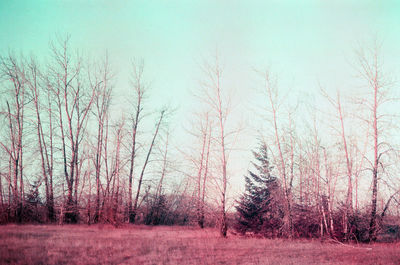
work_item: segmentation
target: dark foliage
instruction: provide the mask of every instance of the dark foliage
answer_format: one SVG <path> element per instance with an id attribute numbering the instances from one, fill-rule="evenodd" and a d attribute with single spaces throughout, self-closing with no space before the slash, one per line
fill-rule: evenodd
<path id="1" fill-rule="evenodd" d="M 68 203 L 66 207 L 66 211 L 64 217 L 64 222 L 66 223 L 75 224 L 79 222 L 79 214 L 77 208 L 77 206 L 72 203 Z"/>
<path id="2" fill-rule="evenodd" d="M 44 222 L 45 211 L 45 207 L 41 201 L 40 198 L 38 189 L 40 185 L 40 183 L 38 182 L 34 182 L 31 186 L 30 190 L 26 197 L 26 202 L 22 207 L 22 214 L 23 222 L 27 222 L 40 223 Z"/>
<path id="3" fill-rule="evenodd" d="M 245 176 L 246 185 L 244 194 L 241 197 L 236 208 L 238 214 L 235 226 L 234 227 L 236 231 L 242 234 L 249 232 L 262 235 L 266 237 L 275 237 L 281 235 L 282 220 L 283 216 L 281 201 L 282 203 L 281 188 L 277 179 L 270 174 L 272 169 L 269 162 L 267 146 L 263 143 L 260 148 L 259 152 L 253 152 L 256 161 L 253 165 L 257 173 L 250 171 L 248 176 Z"/>
<path id="4" fill-rule="evenodd" d="M 166 197 L 165 195 L 161 195 L 158 197 L 154 198 L 152 202 L 150 203 L 148 212 L 147 213 L 144 221 L 146 225 L 156 225 L 165 224 L 167 220 L 166 221 L 167 213 L 167 204 Z"/>
<path id="5" fill-rule="evenodd" d="M 349 238 L 350 240 L 354 240 L 360 242 L 368 242 L 369 232 L 369 226 L 370 216 L 368 212 L 364 212 L 356 211 L 358 212 L 353 212 L 349 217 L 350 232 L 350 236 Z"/>
<path id="6" fill-rule="evenodd" d="M 140 223 L 148 225 L 190 225 L 195 218 L 195 213 L 191 202 L 192 202 L 191 198 L 187 196 L 177 195 L 164 195 L 164 194 L 157 196 L 154 194 L 148 194 L 142 206 L 138 208 L 138 213 L 136 223 Z"/>
<path id="7" fill-rule="evenodd" d="M 293 222 L 294 232 L 296 237 L 305 238 L 316 238 L 320 236 L 320 215 L 318 212 L 316 207 L 307 206 L 299 204 L 293 205 Z"/>

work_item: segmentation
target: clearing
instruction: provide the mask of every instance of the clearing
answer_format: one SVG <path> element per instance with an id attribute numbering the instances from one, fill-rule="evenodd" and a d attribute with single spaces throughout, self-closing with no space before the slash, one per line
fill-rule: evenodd
<path id="1" fill-rule="evenodd" d="M 267 239 L 247 238 L 231 235 L 226 239 L 219 238 L 217 231 L 212 229 L 200 229 L 188 227 L 153 227 L 130 225 L 125 225 L 119 229 L 111 226 L 97 225 L 90 226 L 80 225 L 6 225 L 0 227 L 0 264 L 168 264 L 400 264 L 400 243 L 387 244 L 355 245 L 344 245 L 333 243 L 322 243 L 317 240 L 299 240 L 291 241 L 280 239 L 271 240 Z"/>

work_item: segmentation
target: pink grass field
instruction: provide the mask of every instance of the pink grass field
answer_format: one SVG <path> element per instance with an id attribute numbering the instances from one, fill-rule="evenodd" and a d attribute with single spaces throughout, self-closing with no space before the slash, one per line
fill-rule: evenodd
<path id="1" fill-rule="evenodd" d="M 231 234 L 225 239 L 219 237 L 217 231 L 212 229 L 201 229 L 186 227 L 154 227 L 125 225 L 119 228 L 103 225 L 88 226 L 82 225 L 6 225 L 0 227 L 0 264 L 400 264 L 400 243 L 367 245 L 363 244 L 342 245 L 331 242 L 321 242 L 317 240 L 297 240 L 291 241 L 280 239 L 245 238 Z"/>

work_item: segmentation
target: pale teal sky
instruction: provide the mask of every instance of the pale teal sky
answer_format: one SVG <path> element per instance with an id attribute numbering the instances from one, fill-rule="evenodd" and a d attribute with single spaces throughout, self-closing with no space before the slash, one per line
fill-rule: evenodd
<path id="1" fill-rule="evenodd" d="M 176 127 L 187 122 L 189 118 L 185 113 L 191 110 L 193 99 L 190 94 L 190 90 L 196 89 L 201 76 L 198 65 L 205 58 L 217 47 L 224 61 L 226 84 L 237 93 L 243 115 L 233 119 L 247 119 L 252 116 L 252 112 L 246 112 L 248 104 L 255 100 L 254 89 L 262 85 L 253 69 L 263 70 L 269 66 L 278 73 L 283 85 L 289 86 L 299 95 L 313 95 L 317 89 L 318 80 L 332 89 L 339 88 L 346 91 L 354 73 L 349 65 L 354 48 L 360 43 L 366 43 L 377 35 L 383 44 L 383 52 L 388 69 L 400 77 L 400 1 L 220 1 L 125 1 L 119 0 L 107 1 L 61 0 L 43 1 L 39 0 L 21 1 L 1 0 L 0 5 L 0 53 L 4 54 L 10 49 L 16 52 L 47 54 L 49 40 L 57 33 L 71 33 L 72 45 L 91 55 L 101 55 L 107 50 L 118 77 L 116 93 L 126 96 L 128 68 L 133 57 L 143 57 L 146 63 L 148 80 L 152 82 L 152 104 L 161 105 L 167 102 L 179 107 L 176 117 Z M 237 174 L 240 179 L 247 168 L 247 160 Z"/>
<path id="2" fill-rule="evenodd" d="M 326 78 L 340 72 L 347 55 L 357 44 L 377 35 L 384 43 L 386 53 L 390 56 L 399 55 L 400 33 L 400 1 L 304 1 L 300 4 L 295 1 L 88 1 L 81 0 L 47 1 L 15 1 L 3 0 L 0 4 L 0 51 L 3 52 L 10 48 L 15 51 L 47 53 L 49 39 L 56 33 L 71 33 L 72 43 L 84 51 L 98 54 L 107 49 L 116 69 L 123 75 L 130 59 L 134 57 L 143 57 L 148 67 L 150 78 L 158 89 L 168 91 L 175 98 L 190 86 L 197 85 L 193 82 L 197 77 L 197 64 L 217 46 L 228 65 L 228 72 L 236 78 L 249 69 L 270 66 L 286 77 L 301 83 L 307 79 Z"/>

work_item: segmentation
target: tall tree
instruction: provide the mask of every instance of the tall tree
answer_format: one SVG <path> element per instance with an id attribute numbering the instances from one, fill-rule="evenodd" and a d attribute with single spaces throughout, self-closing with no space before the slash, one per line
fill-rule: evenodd
<path id="1" fill-rule="evenodd" d="M 247 176 L 245 176 L 245 191 L 238 202 L 236 209 L 238 213 L 235 228 L 240 233 L 252 232 L 257 234 L 261 234 L 265 236 L 278 236 L 281 229 L 283 213 L 282 211 L 281 188 L 278 179 L 271 175 L 272 168 L 270 165 L 268 154 L 268 148 L 266 144 L 262 143 L 258 152 L 252 152 L 256 161 L 253 165 L 256 171 L 256 173 L 249 171 Z"/>
<path id="2" fill-rule="evenodd" d="M 226 237 L 227 233 L 226 204 L 228 179 L 227 171 L 228 165 L 228 159 L 227 154 L 228 150 L 227 137 L 228 133 L 227 129 L 227 121 L 231 110 L 230 105 L 230 99 L 227 95 L 227 89 L 224 89 L 222 85 L 222 75 L 223 71 L 220 63 L 218 54 L 216 54 L 211 63 L 205 62 L 203 68 L 206 78 L 205 82 L 202 83 L 202 95 L 199 97 L 209 106 L 212 117 L 217 125 L 218 129 L 217 135 L 214 139 L 219 149 L 218 156 L 220 177 L 217 179 L 221 202 L 220 203 L 219 226 L 220 234 L 222 237 Z"/>
<path id="3" fill-rule="evenodd" d="M 207 147 L 205 155 L 204 168 L 202 175 L 202 177 L 200 173 L 199 176 L 199 184 L 198 188 L 199 190 L 198 194 L 199 196 L 198 200 L 199 200 L 198 223 L 200 227 L 200 228 L 204 228 L 205 216 L 205 200 L 207 181 L 209 173 L 209 167 L 210 153 L 212 134 L 212 125 L 210 121 L 208 119 L 208 115 L 207 113 L 206 120 L 206 126 L 205 130 L 203 134 L 204 139 L 207 139 L 207 143 Z M 203 143 L 204 146 L 206 143 L 204 142 Z M 200 162 L 203 163 L 203 161 Z M 207 130 L 208 127 L 208 132 Z M 201 182 L 202 179 L 202 184 Z"/>
<path id="4" fill-rule="evenodd" d="M 392 150 L 391 144 L 384 141 L 384 132 L 386 127 L 383 126 L 386 116 L 382 111 L 384 104 L 394 100 L 388 95 L 388 91 L 389 84 L 383 73 L 383 67 L 380 52 L 380 47 L 376 41 L 372 49 L 368 50 L 361 49 L 357 54 L 359 66 L 359 73 L 366 82 L 372 96 L 366 105 L 371 113 L 371 116 L 368 123 L 370 124 L 372 132 L 373 145 L 373 161 L 370 161 L 372 176 L 372 188 L 371 207 L 369 233 L 369 241 L 376 241 L 377 224 L 376 220 L 377 216 L 378 183 L 378 181 L 384 170 L 383 156 Z"/>
<path id="5" fill-rule="evenodd" d="M 196 206 L 197 222 L 200 228 L 204 228 L 204 209 L 206 189 L 207 183 L 207 179 L 209 172 L 210 149 L 211 145 L 211 137 L 212 126 L 209 111 L 204 113 L 196 114 L 197 119 L 195 124 L 192 129 L 189 133 L 193 135 L 200 143 L 200 149 L 198 150 L 191 147 L 190 149 L 196 153 L 190 157 L 190 159 L 194 165 L 197 172 L 195 179 L 195 200 Z"/>
<path id="6" fill-rule="evenodd" d="M 160 116 L 156 125 L 152 140 L 149 147 L 146 158 L 143 165 L 140 176 L 139 177 L 137 190 L 135 199 L 134 203 L 130 217 L 130 222 L 134 224 L 135 220 L 137 212 L 138 205 L 141 188 L 144 175 L 146 169 L 149 161 L 150 156 L 152 153 L 153 148 L 159 132 L 160 126 L 163 120 L 165 114 L 165 110 L 160 111 Z"/>
<path id="7" fill-rule="evenodd" d="M 364 161 L 365 151 L 359 149 L 356 145 L 356 143 L 350 142 L 350 138 L 347 134 L 346 117 L 341 97 L 339 91 L 337 91 L 336 99 L 332 97 L 330 97 L 326 91 L 322 90 L 324 97 L 328 99 L 331 104 L 336 110 L 336 118 L 339 123 L 339 127 L 337 126 L 332 126 L 334 130 L 337 130 L 340 136 L 342 149 L 343 159 L 345 163 L 345 168 L 347 180 L 347 191 L 345 201 L 345 209 L 343 212 L 343 229 L 344 239 L 348 240 L 351 232 L 350 229 L 350 216 L 354 214 L 353 203 L 353 194 L 355 189 L 355 193 L 356 209 L 357 211 L 357 187 L 357 177 Z M 368 139 L 369 131 L 367 133 L 366 142 Z M 352 153 L 352 149 L 356 149 L 356 151 Z M 357 160 L 357 156 L 362 158 Z M 355 188 L 353 186 L 354 184 L 355 181 Z"/>
<path id="8" fill-rule="evenodd" d="M 121 145 L 124 136 L 123 131 L 125 123 L 124 118 L 122 118 L 120 122 L 118 122 L 115 134 L 115 142 L 116 140 L 115 147 L 116 145 L 114 164 L 112 173 L 113 177 L 112 200 L 110 201 L 114 202 L 113 212 L 114 222 L 117 223 L 117 216 L 119 208 L 119 205 L 122 201 L 120 191 L 123 187 L 121 187 L 120 174 L 121 167 L 121 162 L 120 153 Z"/>
<path id="9" fill-rule="evenodd" d="M 78 221 L 77 201 L 74 200 L 74 189 L 78 184 L 80 171 L 79 170 L 79 148 L 84 135 L 90 110 L 94 99 L 96 88 L 100 83 L 90 87 L 87 83 L 87 79 L 83 70 L 83 61 L 79 55 L 72 56 L 69 45 L 69 36 L 62 38 L 57 38 L 56 43 L 51 43 L 51 49 L 54 63 L 49 65 L 49 72 L 51 76 L 51 88 L 55 95 L 57 108 L 58 122 L 60 133 L 64 175 L 67 186 L 67 198 L 65 216 L 65 221 L 74 223 Z M 75 188 L 75 195 L 78 190 Z"/>
<path id="10" fill-rule="evenodd" d="M 107 130 L 106 121 L 108 121 L 109 109 L 112 93 L 112 86 L 110 83 L 112 78 L 109 63 L 107 54 L 101 66 L 96 72 L 96 74 L 91 81 L 92 88 L 95 92 L 94 104 L 95 114 L 97 125 L 97 129 L 96 148 L 94 162 L 96 182 L 97 191 L 96 196 L 96 207 L 94 219 L 94 222 L 98 222 L 100 217 L 100 209 L 101 175 L 101 171 L 103 163 L 103 157 L 107 155 L 106 150 L 107 142 L 105 130 Z"/>
<path id="11" fill-rule="evenodd" d="M 32 57 L 28 64 L 27 79 L 26 78 L 27 84 L 31 91 L 33 99 L 37 135 L 41 165 L 43 180 L 45 184 L 45 194 L 46 200 L 45 202 L 47 210 L 47 217 L 50 222 L 55 221 L 54 203 L 53 180 L 53 143 L 52 120 L 52 104 L 50 98 L 50 92 L 47 88 L 47 81 L 43 74 L 41 73 L 40 68 L 36 60 Z M 49 127 L 50 128 L 43 128 L 46 121 Z M 45 100 L 47 97 L 47 104 Z"/>
<path id="12" fill-rule="evenodd" d="M 24 117 L 27 93 L 26 92 L 26 83 L 25 70 L 21 61 L 18 61 L 17 58 L 10 53 L 7 57 L 0 57 L 0 78 L 7 81 L 7 88 L 8 90 L 6 95 L 11 95 L 3 98 L 5 102 L 6 108 L 2 113 L 8 124 L 8 137 L 7 142 L 0 141 L 1 145 L 9 157 L 9 182 L 12 193 L 12 205 L 13 217 L 20 221 L 22 220 L 22 214 L 24 199 L 23 158 L 23 152 L 24 146 L 23 141 L 24 121 Z"/>
<path id="13" fill-rule="evenodd" d="M 128 197 L 128 201 L 129 223 L 135 223 L 135 215 L 132 206 L 132 186 L 134 178 L 134 172 L 135 162 L 137 147 L 137 135 L 139 124 L 142 118 L 143 102 L 146 93 L 146 86 L 143 81 L 144 66 L 144 62 L 142 61 L 139 63 L 132 63 L 132 77 L 131 84 L 133 88 L 135 101 L 134 105 L 134 109 L 132 121 L 131 142 L 130 160 L 129 175 Z"/>
<path id="14" fill-rule="evenodd" d="M 293 237 L 293 227 L 292 204 L 292 191 L 294 174 L 294 145 L 293 134 L 291 131 L 292 124 L 290 114 L 289 117 L 289 134 L 290 140 L 284 141 L 284 138 L 278 124 L 278 112 L 282 102 L 278 102 L 278 93 L 276 85 L 276 80 L 273 79 L 270 72 L 266 71 L 264 77 L 266 93 L 272 116 L 272 122 L 274 145 L 276 151 L 273 155 L 276 159 L 277 169 L 283 186 L 285 202 L 284 205 L 284 211 L 285 215 L 284 220 L 284 229 L 290 239 Z M 289 151 L 285 153 L 284 146 L 287 141 L 290 145 Z"/>

